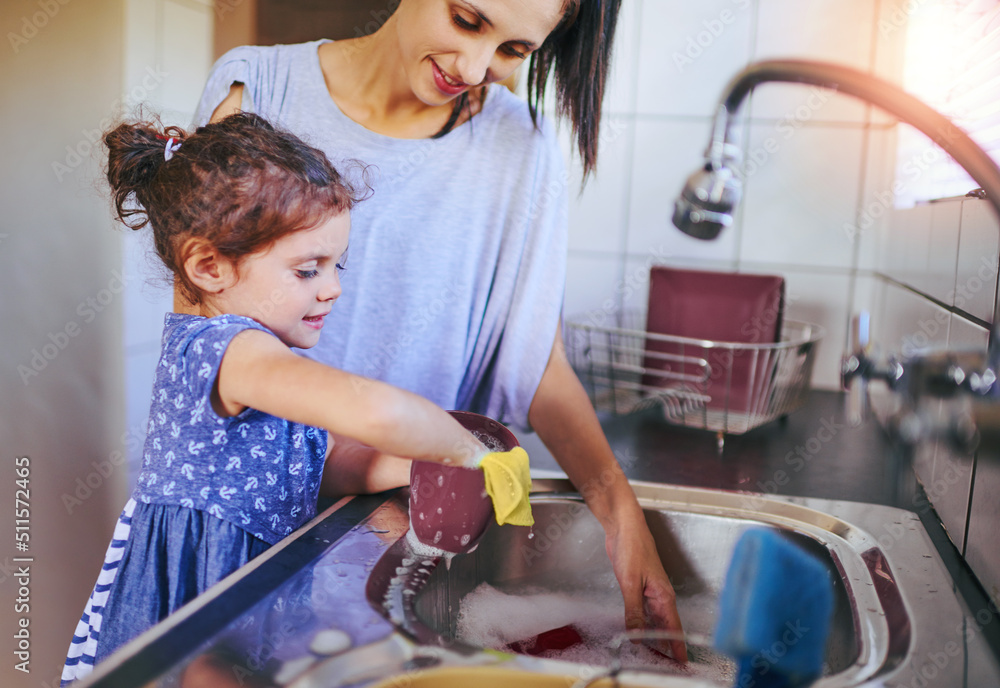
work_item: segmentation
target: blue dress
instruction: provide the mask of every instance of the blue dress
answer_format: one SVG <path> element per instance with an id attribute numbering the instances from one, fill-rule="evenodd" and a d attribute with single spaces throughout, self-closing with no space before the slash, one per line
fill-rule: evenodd
<path id="1" fill-rule="evenodd" d="M 270 331 L 247 317 L 225 315 L 208 318 L 170 313 L 165 318 L 161 355 L 156 373 L 142 468 L 132 495 L 119 518 L 98 579 L 72 639 L 62 677 L 62 686 L 90 674 L 94 665 L 315 516 L 327 440 L 325 430 L 290 422 L 249 408 L 231 418 L 218 417 L 211 404 L 211 395 L 223 355 L 231 339 L 246 329 Z"/>

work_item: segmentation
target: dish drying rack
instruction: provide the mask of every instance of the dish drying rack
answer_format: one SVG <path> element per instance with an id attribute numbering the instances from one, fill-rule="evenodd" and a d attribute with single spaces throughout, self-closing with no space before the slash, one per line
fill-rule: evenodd
<path id="1" fill-rule="evenodd" d="M 780 341 L 776 343 L 745 343 L 723 342 L 645 332 L 645 313 L 635 310 L 616 312 L 612 326 L 593 324 L 579 318 L 565 322 L 565 345 L 568 359 L 587 391 L 596 410 L 622 415 L 659 405 L 668 423 L 717 432 L 718 452 L 723 451 L 725 435 L 738 435 L 788 415 L 803 404 L 811 378 L 817 344 L 824 334 L 823 327 L 799 321 L 784 319 Z M 658 342 L 671 351 L 652 351 L 649 346 Z M 741 378 L 739 385 L 733 385 L 734 369 Z"/>

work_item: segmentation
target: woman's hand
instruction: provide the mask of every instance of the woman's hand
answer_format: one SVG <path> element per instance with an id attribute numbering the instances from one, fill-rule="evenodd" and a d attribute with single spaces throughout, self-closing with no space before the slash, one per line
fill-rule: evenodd
<path id="1" fill-rule="evenodd" d="M 674 591 L 666 574 L 638 502 L 607 441 L 586 393 L 566 359 L 562 344 L 561 332 L 557 330 L 551 356 L 529 410 L 529 421 L 547 447 L 567 474 L 605 530 L 607 552 L 623 594 L 627 628 L 645 628 L 678 631 L 682 630 L 676 607 Z M 670 641 L 671 654 L 677 660 L 685 663 L 687 656 L 684 641 Z"/>
<path id="2" fill-rule="evenodd" d="M 626 629 L 653 629 L 683 632 L 676 606 L 675 592 L 662 565 L 650 533 L 644 521 L 640 523 L 624 524 L 613 533 L 606 533 L 606 548 L 623 595 L 625 610 Z M 676 660 L 683 663 L 687 661 L 686 645 L 683 640 L 678 639 L 653 644 L 669 648 L 669 654 Z"/>

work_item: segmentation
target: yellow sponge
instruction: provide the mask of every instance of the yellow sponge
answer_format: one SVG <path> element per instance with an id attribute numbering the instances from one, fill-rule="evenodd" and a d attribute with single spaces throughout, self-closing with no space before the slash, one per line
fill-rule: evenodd
<path id="1" fill-rule="evenodd" d="M 516 447 L 509 452 L 493 452 L 484 456 L 478 465 L 484 472 L 486 490 L 492 500 L 498 525 L 510 524 L 530 527 L 534 523 L 529 502 L 529 495 L 531 484 L 528 454 L 522 447 Z"/>

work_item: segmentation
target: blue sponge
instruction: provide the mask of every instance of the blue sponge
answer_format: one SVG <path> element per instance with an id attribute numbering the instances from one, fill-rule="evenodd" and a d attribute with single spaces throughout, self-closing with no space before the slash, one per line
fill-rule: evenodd
<path id="1" fill-rule="evenodd" d="M 721 595 L 714 644 L 716 649 L 738 660 L 739 672 L 734 686 L 761 688 L 786 688 L 807 686 L 821 675 L 826 642 L 829 634 L 833 603 L 832 584 L 826 567 L 812 555 L 770 530 L 752 529 L 743 534 L 735 548 Z"/>

